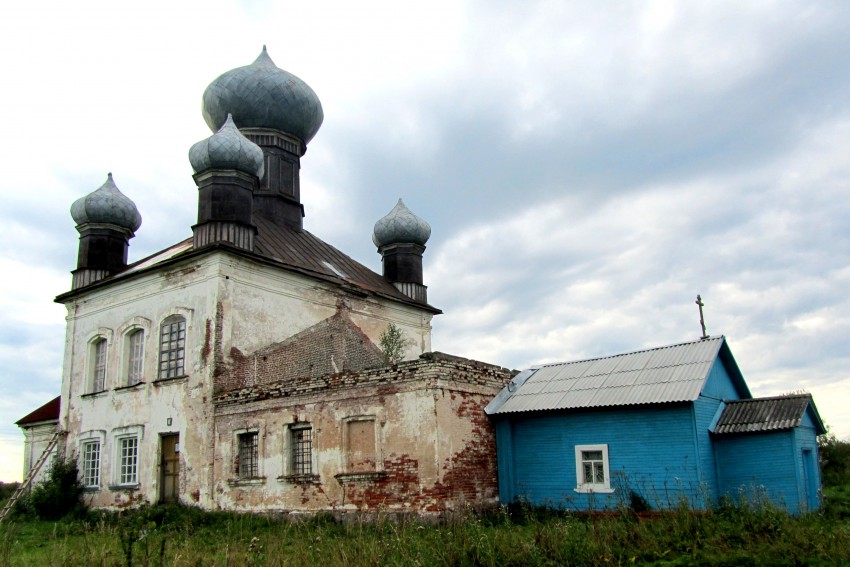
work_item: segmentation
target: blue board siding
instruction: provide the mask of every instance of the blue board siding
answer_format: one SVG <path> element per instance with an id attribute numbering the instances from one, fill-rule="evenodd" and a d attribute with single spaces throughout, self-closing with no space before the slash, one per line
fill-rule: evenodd
<path id="1" fill-rule="evenodd" d="M 793 513 L 799 512 L 799 488 L 802 466 L 802 461 L 792 430 L 734 436 L 722 436 L 715 439 L 720 493 L 736 499 L 745 498 L 752 500 L 762 500 L 766 497 L 773 503 L 786 508 Z"/>
<path id="2" fill-rule="evenodd" d="M 683 497 L 696 506 L 704 490 L 699 477 L 693 413 L 690 403 L 678 405 L 621 407 L 598 411 L 576 410 L 546 414 L 515 414 L 504 418 L 511 421 L 510 427 L 500 422 L 496 425 L 499 438 L 499 466 L 512 466 L 512 472 L 500 472 L 500 482 L 511 483 L 500 490 L 502 501 L 506 503 L 520 497 L 533 504 L 568 509 L 597 509 L 614 508 L 629 499 L 629 489 L 643 496 L 655 509 L 675 506 Z M 612 487 L 618 490 L 613 494 L 585 494 L 576 492 L 575 445 L 607 444 Z M 510 450 L 503 444 L 509 431 Z"/>
<path id="3" fill-rule="evenodd" d="M 805 414 L 801 425 L 793 430 L 795 456 L 796 474 L 798 484 L 796 509 L 791 510 L 795 512 L 814 511 L 820 507 L 820 499 L 821 479 L 818 454 L 817 439 L 817 432 L 813 421 Z"/>
<path id="4" fill-rule="evenodd" d="M 718 480 L 715 459 L 714 448 L 709 432 L 709 428 L 716 415 L 721 402 L 725 400 L 739 399 L 740 396 L 723 362 L 718 357 L 714 362 L 699 397 L 693 404 L 697 448 L 699 456 L 699 464 L 700 480 L 705 488 L 703 496 L 707 502 L 699 502 L 704 506 L 717 501 L 719 494 Z"/>

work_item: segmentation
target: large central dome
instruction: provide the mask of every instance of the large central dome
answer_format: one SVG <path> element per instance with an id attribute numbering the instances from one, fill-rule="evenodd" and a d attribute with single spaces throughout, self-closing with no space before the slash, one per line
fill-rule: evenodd
<path id="1" fill-rule="evenodd" d="M 323 110 L 317 94 L 301 79 L 277 67 L 268 54 L 264 45 L 262 52 L 252 64 L 228 71 L 213 81 L 204 92 L 202 110 L 205 121 L 213 132 L 217 132 L 224 124 L 229 112 L 238 128 L 266 128 L 279 130 L 299 138 L 306 144 L 313 138 L 323 122 Z"/>

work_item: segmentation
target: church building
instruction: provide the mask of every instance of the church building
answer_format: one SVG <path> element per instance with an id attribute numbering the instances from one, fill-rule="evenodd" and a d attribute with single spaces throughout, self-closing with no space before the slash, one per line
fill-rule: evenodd
<path id="1" fill-rule="evenodd" d="M 403 510 L 440 512 L 463 503 L 488 504 L 498 500 L 494 434 L 483 409 L 512 375 L 496 366 L 431 352 L 431 319 L 441 311 L 428 303 L 422 261 L 431 228 L 400 201 L 375 226 L 372 238 L 382 258 L 383 274 L 377 274 L 304 229 L 299 177 L 300 161 L 324 118 L 318 95 L 299 78 L 277 67 L 264 49 L 252 64 L 228 71 L 213 81 L 203 94 L 203 116 L 213 135 L 193 145 L 188 153 L 198 194 L 198 215 L 190 238 L 128 265 L 128 245 L 143 220 L 134 203 L 120 191 L 111 173 L 100 188 L 74 202 L 70 210 L 81 240 L 71 290 L 55 298 L 67 307 L 67 332 L 58 426 L 65 454 L 77 457 L 88 503 L 96 507 L 121 507 L 137 503 L 178 501 L 211 509 L 289 511 Z M 387 360 L 379 344 L 386 333 L 394 334 L 401 360 Z"/>

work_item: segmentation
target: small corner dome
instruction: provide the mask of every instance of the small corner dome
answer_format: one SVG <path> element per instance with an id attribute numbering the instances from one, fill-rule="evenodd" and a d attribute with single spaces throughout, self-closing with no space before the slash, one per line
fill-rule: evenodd
<path id="1" fill-rule="evenodd" d="M 228 169 L 241 171 L 262 178 L 264 171 L 264 155 L 262 149 L 240 133 L 229 113 L 225 122 L 215 134 L 206 139 L 196 143 L 189 150 L 189 161 L 195 173 L 211 169 Z"/>
<path id="2" fill-rule="evenodd" d="M 89 194 L 75 201 L 72 205 L 70 210 L 72 218 L 78 226 L 88 223 L 99 223 L 116 225 L 122 228 L 135 232 L 141 226 L 142 218 L 134 202 L 123 194 L 114 183 L 111 172 L 109 173 L 106 181 L 101 187 Z"/>
<path id="3" fill-rule="evenodd" d="M 232 114 L 234 121 L 242 128 L 266 128 L 279 130 L 297 137 L 306 144 L 315 136 L 323 121 L 323 110 L 318 96 L 304 81 L 292 74 L 277 67 L 268 54 L 264 45 L 262 52 L 252 64 L 231 70 L 221 75 L 208 86 L 203 95 L 202 112 L 207 124 L 214 133 L 224 124 L 228 113 Z"/>
<path id="4" fill-rule="evenodd" d="M 374 244 L 379 248 L 390 244 L 411 243 L 424 246 L 430 237 L 431 231 L 430 225 L 424 220 L 417 216 L 407 208 L 400 198 L 394 208 L 384 217 L 377 221 L 374 227 L 372 239 Z"/>

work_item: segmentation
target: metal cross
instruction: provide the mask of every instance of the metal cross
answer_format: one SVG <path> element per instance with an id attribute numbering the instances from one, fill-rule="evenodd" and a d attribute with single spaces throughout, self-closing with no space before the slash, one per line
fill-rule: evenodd
<path id="1" fill-rule="evenodd" d="M 703 313 L 703 309 L 704 305 L 699 294 L 698 293 L 697 298 L 695 303 L 698 305 L 700 317 L 700 323 L 702 330 L 702 334 L 701 339 L 705 339 L 709 338 L 706 332 L 706 328 Z"/>

